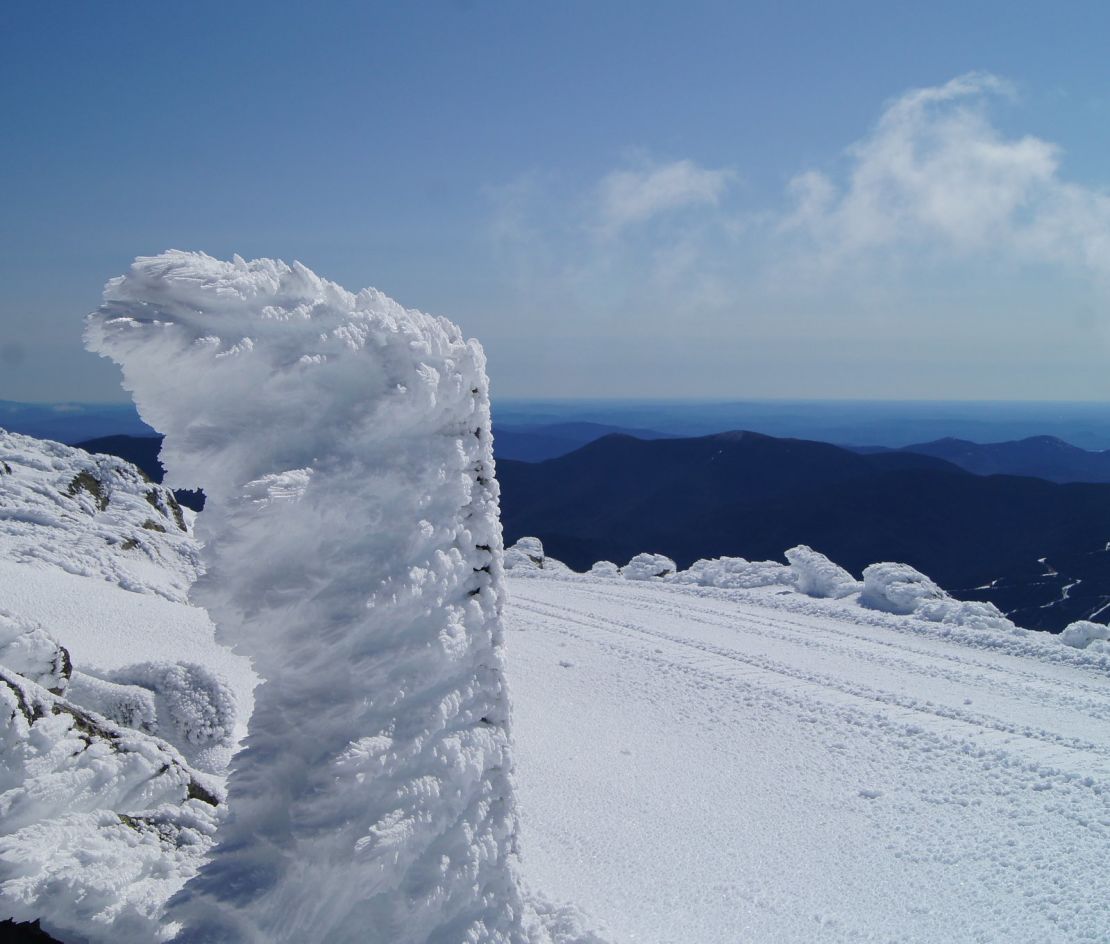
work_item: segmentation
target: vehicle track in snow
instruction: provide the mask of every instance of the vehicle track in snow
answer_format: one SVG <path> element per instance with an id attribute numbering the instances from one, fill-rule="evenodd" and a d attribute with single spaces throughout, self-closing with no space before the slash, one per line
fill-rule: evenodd
<path id="1" fill-rule="evenodd" d="M 510 681 L 514 687 L 526 865 L 549 892 L 575 898 L 611 924 L 618 939 L 661 942 L 789 941 L 1054 942 L 1110 940 L 1110 907 L 1096 887 L 1106 873 L 1110 829 L 1110 679 L 1097 663 L 1069 664 L 1035 638 L 993 648 L 946 637 L 941 627 L 898 627 L 901 618 L 861 611 L 857 621 L 847 604 L 776 596 L 774 591 L 721 591 L 654 583 L 540 577 L 511 580 L 508 613 Z M 622 904 L 646 898 L 652 903 L 631 916 Z"/>

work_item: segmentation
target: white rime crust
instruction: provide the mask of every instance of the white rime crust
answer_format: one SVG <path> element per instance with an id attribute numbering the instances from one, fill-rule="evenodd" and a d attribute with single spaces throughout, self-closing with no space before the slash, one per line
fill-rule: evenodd
<path id="1" fill-rule="evenodd" d="M 502 668 L 502 552 L 483 351 L 446 320 L 407 310 L 372 288 L 353 294 L 296 264 L 175 252 L 136 260 L 128 274 L 107 283 L 103 305 L 87 320 L 86 343 L 116 361 L 144 419 L 166 435 L 162 456 L 170 485 L 203 487 L 209 501 L 196 526 L 206 570 L 189 595 L 212 614 L 220 639 L 251 659 L 261 678 L 245 748 L 234 761 L 229 787 L 230 819 L 220 829 L 212 859 L 171 903 L 169 917 L 183 925 L 177 940 L 192 942 L 516 942 L 530 936 L 515 872 L 516 819 L 512 794 L 507 701 Z"/>

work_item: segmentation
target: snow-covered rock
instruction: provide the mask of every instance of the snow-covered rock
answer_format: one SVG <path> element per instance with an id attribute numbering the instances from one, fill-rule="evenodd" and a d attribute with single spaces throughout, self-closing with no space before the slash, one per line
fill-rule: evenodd
<path id="1" fill-rule="evenodd" d="M 818 598 L 843 598 L 861 590 L 861 584 L 846 570 L 833 562 L 829 558 L 806 545 L 799 545 L 786 551 L 785 556 L 794 575 L 797 588 L 801 593 Z"/>
<path id="2" fill-rule="evenodd" d="M 388 941 L 397 944 L 438 941 L 523 942 L 526 911 L 515 874 L 516 826 L 508 732 L 508 702 L 502 675 L 502 551 L 492 459 L 488 391 L 481 348 L 449 322 L 406 309 L 371 288 L 354 295 L 300 266 L 267 260 L 221 262 L 201 254 L 173 252 L 136 261 L 127 275 L 111 281 L 86 333 L 88 346 L 118 362 L 144 420 L 166 434 L 162 457 L 171 485 L 204 487 L 208 503 L 197 524 L 207 570 L 191 594 L 214 618 L 221 638 L 252 659 L 261 678 L 246 749 L 237 757 L 229 792 L 233 815 L 222 829 L 212 859 L 170 906 L 186 942 Z"/>
<path id="3" fill-rule="evenodd" d="M 589 570 L 590 575 L 599 577 L 614 578 L 620 577 L 621 574 L 620 567 L 611 561 L 604 560 L 595 562 Z"/>
<path id="4" fill-rule="evenodd" d="M 636 554 L 620 571 L 624 579 L 637 580 L 646 580 L 666 577 L 676 573 L 676 565 L 674 561 L 662 554 L 646 553 Z"/>
<path id="5" fill-rule="evenodd" d="M 4 666 L 56 694 L 63 694 L 69 682 L 71 671 L 71 663 L 68 651 L 43 627 L 35 620 L 0 609 L 0 666 Z"/>
<path id="6" fill-rule="evenodd" d="M 883 562 L 870 565 L 863 570 L 863 589 L 859 600 L 863 606 L 890 613 L 907 615 L 913 613 L 922 602 L 946 599 L 948 595 L 932 580 L 909 565 L 889 562 Z"/>
<path id="7" fill-rule="evenodd" d="M 1078 649 L 1086 649 L 1096 652 L 1105 652 L 1110 655 L 1110 626 L 1087 620 L 1080 620 L 1070 624 L 1060 633 L 1058 638 L 1062 644 Z"/>
<path id="8" fill-rule="evenodd" d="M 992 603 L 976 601 L 962 601 L 949 598 L 943 599 L 927 599 L 918 604 L 912 614 L 916 617 L 934 622 L 968 627 L 974 629 L 986 629 L 1014 633 L 1024 633 Z"/>
<path id="9" fill-rule="evenodd" d="M 164 937 L 160 916 L 164 903 L 194 872 L 209 848 L 219 815 L 218 788 L 201 778 L 168 743 L 100 717 L 6 669 L 0 667 L 0 899 L 7 914 L 19 920 L 43 919 L 43 926 L 56 935 L 95 942 L 152 941 Z"/>
<path id="10" fill-rule="evenodd" d="M 511 546 L 505 549 L 504 556 L 504 566 L 505 570 L 518 569 L 542 569 L 546 560 L 542 543 L 538 537 L 523 537 Z"/>
<path id="11" fill-rule="evenodd" d="M 157 735 L 171 743 L 198 769 L 217 772 L 228 765 L 233 745 L 237 708 L 235 696 L 226 682 L 215 673 L 201 666 L 189 663 L 146 662 L 105 672 L 101 678 L 81 671 L 74 673 L 68 694 L 73 701 L 118 723 Z"/>
<path id="12" fill-rule="evenodd" d="M 11 471 L 0 476 L 0 542 L 7 560 L 63 569 L 68 573 L 99 578 L 128 590 L 182 602 L 199 569 L 199 551 L 189 532 L 186 516 L 169 489 L 149 482 L 136 467 L 120 459 L 0 430 L 0 463 Z"/>
<path id="13" fill-rule="evenodd" d="M 541 570 L 551 573 L 572 573 L 571 569 L 563 562 L 546 555 L 541 540 L 535 537 L 523 537 L 510 547 L 505 549 L 504 556 L 504 570 L 531 571 Z"/>
<path id="14" fill-rule="evenodd" d="M 773 561 L 751 561 L 736 557 L 722 557 L 714 559 L 701 559 L 692 564 L 689 569 L 676 573 L 673 578 L 675 582 L 722 588 L 751 588 L 767 586 L 793 586 L 794 576 L 789 567 Z"/>

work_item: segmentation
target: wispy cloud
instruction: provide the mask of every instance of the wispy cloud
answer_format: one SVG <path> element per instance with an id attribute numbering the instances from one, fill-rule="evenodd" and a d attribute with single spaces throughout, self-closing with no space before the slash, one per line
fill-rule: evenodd
<path id="1" fill-rule="evenodd" d="M 602 179 L 598 188 L 599 201 L 598 212 L 602 233 L 612 235 L 631 225 L 642 223 L 658 215 L 689 207 L 716 206 L 735 175 L 729 169 L 710 169 L 699 166 L 691 160 L 679 160 L 669 163 L 653 165 L 639 170 L 621 170 L 612 172 Z"/>
<path id="2" fill-rule="evenodd" d="M 1060 173 L 1060 148 L 1035 136 L 1007 137 L 990 120 L 990 105 L 1001 96 L 1012 96 L 1011 86 L 993 75 L 973 72 L 936 87 L 913 90 L 888 104 L 873 131 L 848 149 L 849 169 L 842 182 L 816 170 L 803 173 L 790 182 L 790 208 L 779 218 L 778 235 L 802 240 L 796 247 L 809 251 L 811 260 L 826 268 L 845 266 L 870 254 L 910 249 L 965 257 L 977 254 L 1008 255 L 1015 261 L 1059 264 L 1086 270 L 1102 279 L 1110 277 L 1110 195 L 1064 180 Z"/>

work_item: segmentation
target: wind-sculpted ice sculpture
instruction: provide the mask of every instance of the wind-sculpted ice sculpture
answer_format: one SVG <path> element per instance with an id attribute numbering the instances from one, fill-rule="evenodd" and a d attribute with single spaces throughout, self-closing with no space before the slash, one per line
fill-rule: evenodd
<path id="1" fill-rule="evenodd" d="M 206 570 L 190 597 L 210 611 L 222 640 L 252 659 L 261 679 L 245 749 L 235 760 L 229 787 L 230 815 L 210 861 L 171 903 L 169 916 L 183 925 L 178 940 L 213 942 L 512 942 L 525 938 L 523 908 L 515 868 L 516 820 L 510 776 L 508 706 L 502 671 L 502 553 L 483 351 L 448 321 L 403 308 L 372 288 L 353 294 L 299 265 L 263 260 L 222 262 L 203 254 L 172 252 L 135 261 L 128 274 L 107 283 L 103 305 L 88 319 L 86 345 L 118 363 L 144 420 L 166 435 L 162 455 L 169 485 L 204 488 L 208 503 L 197 524 Z"/>

